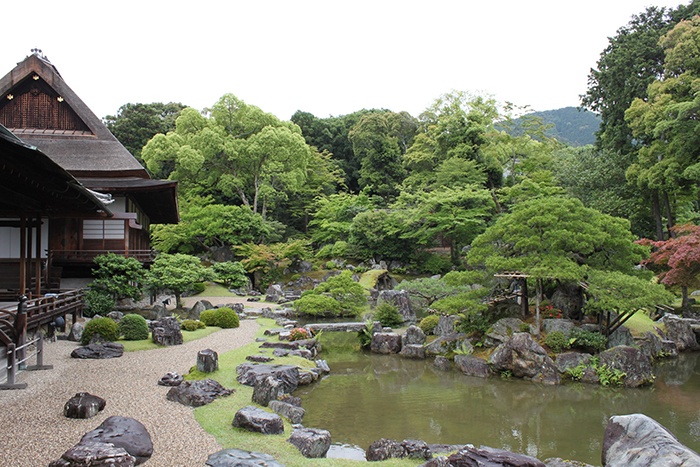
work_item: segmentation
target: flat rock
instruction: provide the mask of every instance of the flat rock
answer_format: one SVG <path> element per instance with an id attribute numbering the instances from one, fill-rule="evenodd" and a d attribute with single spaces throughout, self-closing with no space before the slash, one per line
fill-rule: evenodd
<path id="1" fill-rule="evenodd" d="M 290 403 L 279 400 L 270 400 L 267 406 L 277 414 L 286 418 L 293 424 L 301 424 L 303 420 L 305 413 L 305 409 L 299 406 L 294 405 Z"/>
<path id="2" fill-rule="evenodd" d="M 470 355 L 456 355 L 454 358 L 454 366 L 466 375 L 475 377 L 486 378 L 491 375 L 491 370 L 486 360 Z"/>
<path id="3" fill-rule="evenodd" d="M 236 369 L 237 375 L 237 381 L 242 384 L 249 386 L 254 386 L 258 378 L 264 376 L 272 376 L 282 382 L 283 386 L 283 392 L 292 394 L 299 384 L 299 371 L 298 367 L 291 365 L 274 365 L 262 364 L 242 363 Z"/>
<path id="4" fill-rule="evenodd" d="M 280 434 L 284 432 L 284 424 L 280 416 L 276 414 L 268 412 L 254 406 L 246 406 L 237 411 L 231 424 L 235 427 L 246 429 L 246 430 L 263 434 Z"/>
<path id="5" fill-rule="evenodd" d="M 179 386 L 184 380 L 183 376 L 177 373 L 173 372 L 168 372 L 162 377 L 160 379 L 157 384 L 163 386 Z"/>
<path id="6" fill-rule="evenodd" d="M 284 467 L 284 465 L 277 462 L 273 457 L 268 454 L 256 452 L 251 452 L 232 448 L 219 451 L 210 455 L 205 463 L 206 466 L 213 467 L 255 467 L 259 466 L 264 467 Z"/>
<path id="7" fill-rule="evenodd" d="M 136 465 L 136 459 L 132 456 L 122 447 L 118 447 L 111 443 L 92 442 L 78 444 L 66 451 L 61 458 L 50 463 L 48 467 L 132 467 Z"/>
<path id="8" fill-rule="evenodd" d="M 546 467 L 544 463 L 533 457 L 508 451 L 482 446 L 479 448 L 469 446 L 452 455 L 447 458 L 450 466 L 491 466 L 495 467 L 499 466 L 510 467 Z"/>
<path id="9" fill-rule="evenodd" d="M 110 342 L 106 342 L 101 344 L 92 344 L 74 349 L 71 353 L 71 358 L 88 359 L 104 359 L 117 358 L 122 356 L 124 351 L 123 345 L 121 344 Z"/>
<path id="10" fill-rule="evenodd" d="M 225 388 L 215 380 L 209 379 L 204 380 L 190 381 L 185 381 L 178 386 L 172 387 L 166 395 L 167 400 L 181 403 L 181 404 L 193 407 L 198 407 L 210 403 L 219 397 L 224 397 L 231 394 L 235 391 Z"/>

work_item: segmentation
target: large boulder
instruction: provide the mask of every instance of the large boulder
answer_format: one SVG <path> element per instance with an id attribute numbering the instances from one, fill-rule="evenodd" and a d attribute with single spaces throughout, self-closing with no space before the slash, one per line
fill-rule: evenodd
<path id="1" fill-rule="evenodd" d="M 607 467 L 660 467 L 695 466 L 700 465 L 700 455 L 680 443 L 667 429 L 651 418 L 642 414 L 632 414 L 630 415 L 614 416 L 610 418 L 606 427 L 603 440 L 602 463 Z"/>
<path id="2" fill-rule="evenodd" d="M 423 345 L 426 340 L 426 335 L 419 327 L 415 325 L 411 325 L 405 331 L 401 338 L 402 346 L 411 345 Z"/>
<path id="3" fill-rule="evenodd" d="M 124 351 L 123 345 L 121 344 L 110 342 L 106 342 L 101 344 L 92 344 L 74 349 L 71 353 L 71 358 L 88 359 L 104 359 L 117 358 L 122 356 Z"/>
<path id="4" fill-rule="evenodd" d="M 271 400 L 268 404 L 269 408 L 279 415 L 285 417 L 293 424 L 301 424 L 306 411 L 301 407 L 282 400 Z"/>
<path id="5" fill-rule="evenodd" d="M 653 331 L 648 331 L 636 339 L 636 344 L 644 354 L 653 359 L 664 358 L 674 358 L 678 356 L 678 350 L 676 345 L 673 341 L 663 338 Z"/>
<path id="6" fill-rule="evenodd" d="M 232 448 L 223 450 L 210 455 L 205 463 L 206 466 L 211 467 L 284 467 L 284 465 L 276 461 L 273 457 L 268 454 L 256 452 L 252 452 Z"/>
<path id="7" fill-rule="evenodd" d="M 438 322 L 432 333 L 438 336 L 446 336 L 455 334 L 456 330 L 455 326 L 459 320 L 459 316 L 455 315 L 440 315 Z"/>
<path id="8" fill-rule="evenodd" d="M 618 346 L 635 346 L 635 340 L 629 328 L 621 326 L 612 333 L 608 338 L 607 348 L 610 348 Z"/>
<path id="9" fill-rule="evenodd" d="M 698 344 L 696 336 L 691 326 L 696 320 L 686 319 L 674 314 L 669 313 L 663 316 L 661 321 L 665 326 L 667 339 L 675 342 L 678 351 L 681 352 L 689 350 L 698 350 L 700 347 Z"/>
<path id="10" fill-rule="evenodd" d="M 544 332 L 548 334 L 552 332 L 560 332 L 567 337 L 569 337 L 572 331 L 576 327 L 573 321 L 566 319 L 559 319 L 549 318 L 543 320 L 542 323 Z"/>
<path id="11" fill-rule="evenodd" d="M 280 303 L 286 300 L 283 289 L 282 289 L 281 285 L 277 284 L 273 284 L 268 287 L 266 292 L 266 296 L 265 301 L 272 303 Z"/>
<path id="12" fill-rule="evenodd" d="M 522 333 L 523 329 L 527 328 L 530 329 L 526 323 L 517 318 L 503 318 L 494 323 L 493 325 L 486 334 L 484 341 L 484 345 L 488 347 L 495 347 L 509 340 L 512 335 L 516 333 Z"/>
<path id="13" fill-rule="evenodd" d="M 224 397 L 232 394 L 235 390 L 226 389 L 217 381 L 210 379 L 205 380 L 185 381 L 180 384 L 171 388 L 166 395 L 167 400 L 181 403 L 181 404 L 193 407 L 198 407 L 210 403 L 219 397 Z"/>
<path id="14" fill-rule="evenodd" d="M 618 346 L 599 353 L 599 369 L 606 365 L 608 369 L 624 373 L 623 386 L 631 388 L 652 384 L 654 379 L 651 359 L 640 350 L 636 348 L 627 346 Z M 598 370 L 598 375 L 601 379 L 602 372 Z"/>
<path id="15" fill-rule="evenodd" d="M 510 372 L 513 376 L 547 384 L 560 384 L 560 376 L 554 363 L 543 348 L 535 341 L 529 333 L 518 333 L 514 334 L 505 342 L 497 347 L 491 356 L 489 361 L 495 372 Z"/>
<path id="16" fill-rule="evenodd" d="M 268 406 L 269 402 L 274 400 L 278 400 L 281 395 L 284 394 L 284 386 L 282 382 L 273 376 L 267 375 L 258 377 L 255 383 L 252 397 L 252 401 L 261 406 Z"/>
<path id="17" fill-rule="evenodd" d="M 459 467 L 466 466 L 491 466 L 495 467 L 499 466 L 508 467 L 546 467 L 544 463 L 537 459 L 529 456 L 498 449 L 482 446 L 478 448 L 472 446 L 468 446 L 454 454 L 450 455 L 447 459 L 449 466 Z"/>
<path id="18" fill-rule="evenodd" d="M 252 432 L 257 432 L 263 434 L 280 434 L 284 432 L 284 424 L 280 416 L 276 414 L 268 412 L 254 406 L 247 406 L 238 410 L 235 415 L 232 424 L 235 427 L 242 428 Z"/>
<path id="19" fill-rule="evenodd" d="M 426 350 L 426 355 L 432 356 L 443 355 L 453 351 L 458 348 L 466 350 L 470 347 L 472 347 L 465 334 L 452 332 L 452 334 L 441 335 L 436 339 L 432 341 L 425 346 Z"/>
<path id="20" fill-rule="evenodd" d="M 491 374 L 491 369 L 486 360 L 470 355 L 455 355 L 454 360 L 454 365 L 463 373 L 468 376 L 480 377 L 481 378 L 488 378 Z"/>
<path id="21" fill-rule="evenodd" d="M 372 338 L 370 349 L 373 353 L 386 354 L 395 354 L 401 352 L 401 337 L 398 333 L 389 332 L 375 333 Z"/>
<path id="22" fill-rule="evenodd" d="M 106 406 L 106 401 L 102 398 L 85 392 L 81 392 L 76 394 L 72 398 L 68 400 L 64 406 L 64 416 L 68 418 L 81 419 L 86 419 L 94 416 Z"/>
<path id="23" fill-rule="evenodd" d="M 267 376 L 271 376 L 280 381 L 283 386 L 283 393 L 292 394 L 299 384 L 299 368 L 292 365 L 276 365 L 260 364 L 242 363 L 236 369 L 237 375 L 237 381 L 242 384 L 249 386 L 254 386 L 259 377 Z"/>
<path id="24" fill-rule="evenodd" d="M 180 345 L 184 342 L 180 325 L 176 317 L 166 317 L 154 323 L 151 327 L 152 341 L 157 344 L 164 346 Z"/>
<path id="25" fill-rule="evenodd" d="M 296 447 L 305 458 L 322 458 L 326 456 L 331 444 L 331 435 L 329 431 L 320 429 L 310 428 L 300 428 L 293 431 L 288 441 Z"/>
<path id="26" fill-rule="evenodd" d="M 49 463 L 49 467 L 132 467 L 136 465 L 136 459 L 132 456 L 122 447 L 118 447 L 111 443 L 95 443 L 77 444 L 65 452 L 59 459 Z"/>
<path id="27" fill-rule="evenodd" d="M 81 322 L 77 322 L 72 324 L 71 329 L 68 335 L 67 339 L 70 341 L 80 342 L 83 334 L 84 326 Z"/>
<path id="28" fill-rule="evenodd" d="M 402 317 L 404 323 L 410 323 L 412 324 L 416 322 L 416 315 L 411 305 L 410 297 L 407 291 L 401 290 L 381 290 L 379 293 L 377 303 L 387 302 L 397 307 L 399 313 Z"/>
<path id="29" fill-rule="evenodd" d="M 213 308 L 213 305 L 209 302 L 205 300 L 198 300 L 187 312 L 187 319 L 199 320 L 201 313 L 206 310 Z"/>
<path id="30" fill-rule="evenodd" d="M 133 418 L 117 416 L 111 416 L 95 429 L 85 434 L 82 438 L 79 444 L 101 443 L 110 443 L 117 447 L 122 448 L 135 458 L 135 465 L 139 465 L 147 461 L 153 455 L 153 446 L 150 435 L 143 424 Z"/>

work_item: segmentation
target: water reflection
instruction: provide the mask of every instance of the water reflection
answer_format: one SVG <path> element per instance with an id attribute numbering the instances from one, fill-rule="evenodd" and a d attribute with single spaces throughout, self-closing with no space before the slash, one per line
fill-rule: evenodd
<path id="1" fill-rule="evenodd" d="M 366 447 L 378 438 L 421 439 L 429 443 L 486 445 L 528 454 L 539 458 L 562 457 L 599 465 L 603 432 L 609 417 L 616 414 L 645 413 L 671 430 L 681 442 L 696 450 L 700 448 L 700 354 L 687 354 L 658 366 L 655 387 L 643 389 L 612 389 L 580 384 L 552 387 L 516 380 L 504 381 L 497 378 L 487 380 L 465 376 L 456 371 L 444 372 L 435 369 L 429 361 L 414 361 L 396 357 L 357 353 L 327 357 L 333 373 L 320 382 L 296 391 L 304 400 L 306 426 L 323 428 L 331 431 L 334 443 L 347 443 Z"/>

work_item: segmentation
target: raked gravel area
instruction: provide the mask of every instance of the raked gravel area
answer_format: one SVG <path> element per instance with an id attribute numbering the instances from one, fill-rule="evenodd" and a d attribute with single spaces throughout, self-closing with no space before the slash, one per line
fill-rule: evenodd
<path id="1" fill-rule="evenodd" d="M 242 320 L 239 328 L 218 331 L 204 338 L 176 346 L 148 351 L 126 352 L 119 358 L 103 360 L 83 360 L 70 358 L 70 353 L 78 344 L 65 340 L 45 344 L 45 364 L 54 365 L 52 370 L 19 372 L 17 382 L 27 382 L 28 389 L 0 391 L 0 425 L 3 429 L 0 441 L 0 467 L 33 467 L 46 466 L 78 442 L 83 434 L 95 428 L 108 417 L 115 415 L 134 418 L 144 424 L 152 439 L 154 447 L 153 457 L 143 465 L 150 467 L 184 467 L 203 466 L 208 456 L 222 448 L 195 420 L 192 408 L 166 400 L 167 387 L 157 385 L 158 380 L 168 372 L 186 373 L 196 362 L 197 352 L 210 347 L 220 354 L 253 342 L 258 326 L 254 320 Z M 64 404 L 77 392 L 88 392 L 106 399 L 106 408 L 93 418 L 82 420 L 65 418 L 63 414 Z M 234 301 L 227 298 L 209 301 L 228 303 Z"/>

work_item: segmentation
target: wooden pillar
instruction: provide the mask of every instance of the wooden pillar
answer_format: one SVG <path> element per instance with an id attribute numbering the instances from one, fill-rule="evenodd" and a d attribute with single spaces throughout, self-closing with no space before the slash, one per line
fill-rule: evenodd
<path id="1" fill-rule="evenodd" d="M 19 347 L 23 346 L 26 342 L 27 328 L 27 315 L 26 306 L 27 296 L 21 295 L 18 303 L 14 326 L 15 326 L 15 344 Z M 26 348 L 22 348 L 16 352 L 19 360 L 24 360 L 26 353 Z"/>
<path id="2" fill-rule="evenodd" d="M 37 215 L 36 221 L 35 240 L 35 283 L 35 293 L 38 298 L 41 294 L 42 273 L 41 268 L 41 216 Z M 48 284 L 48 276 L 47 278 L 46 284 Z"/>
<path id="3" fill-rule="evenodd" d="M 24 295 L 26 291 L 27 283 L 26 251 L 27 238 L 26 231 L 26 219 L 23 213 L 20 216 L 20 253 L 19 276 L 19 285 L 20 295 Z"/>

